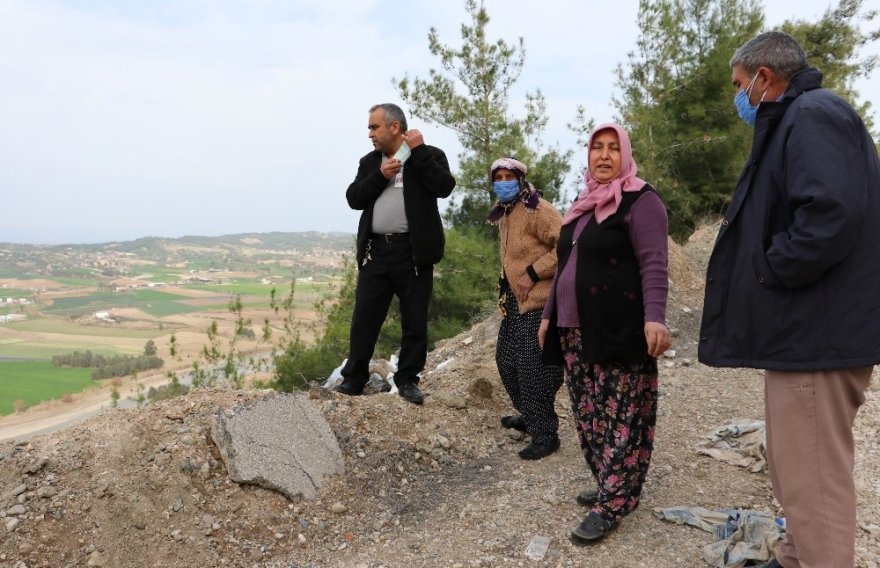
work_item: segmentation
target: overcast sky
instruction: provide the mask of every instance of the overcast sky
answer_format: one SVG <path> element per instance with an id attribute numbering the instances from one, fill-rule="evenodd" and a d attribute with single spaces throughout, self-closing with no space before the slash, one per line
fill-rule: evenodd
<path id="1" fill-rule="evenodd" d="M 358 158 L 372 149 L 367 137 L 367 109 L 376 102 L 399 102 L 391 77 L 424 76 L 440 63 L 428 51 L 427 34 L 432 25 L 446 44 L 460 45 L 460 25 L 469 20 L 461 0 L 0 0 L 0 242 L 37 243 L 93 243 L 153 236 L 171 237 L 269 231 L 355 231 L 359 212 L 349 210 L 343 193 L 355 175 Z M 575 150 L 575 136 L 566 129 L 580 103 L 601 123 L 613 117 L 614 67 L 624 62 L 637 37 L 635 0 L 608 3 L 579 0 L 484 0 L 490 16 L 489 38 L 525 39 L 527 54 L 524 72 L 514 91 L 511 110 L 519 114 L 525 92 L 540 88 L 546 97 L 550 121 L 543 143 Z M 768 27 L 793 17 L 815 21 L 834 0 L 765 0 Z M 409 127 L 421 129 L 427 142 L 444 148 L 456 170 L 460 146 L 452 133 L 412 117 Z M 880 109 L 880 75 L 856 85 L 862 96 Z M 867 0 L 867 8 L 880 8 L 880 0 Z M 573 161 L 582 165 L 581 149 Z"/>

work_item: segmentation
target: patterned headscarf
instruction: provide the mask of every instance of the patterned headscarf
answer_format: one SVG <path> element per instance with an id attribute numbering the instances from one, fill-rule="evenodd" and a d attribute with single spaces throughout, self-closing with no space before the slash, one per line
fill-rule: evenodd
<path id="1" fill-rule="evenodd" d="M 527 208 L 531 210 L 536 209 L 539 203 L 539 198 L 541 194 L 531 183 L 525 180 L 528 169 L 526 165 L 512 157 L 503 157 L 494 161 L 490 169 L 490 184 L 493 181 L 495 172 L 500 169 L 506 169 L 514 172 L 519 180 L 522 188 L 518 197 L 506 203 L 502 203 L 497 199 L 489 213 L 487 218 L 489 222 L 496 222 L 504 215 L 509 214 L 517 202 L 522 201 Z"/>
<path id="2" fill-rule="evenodd" d="M 494 173 L 499 169 L 507 169 L 515 172 L 518 178 L 524 178 L 529 170 L 526 165 L 512 157 L 503 157 L 494 161 L 490 169 L 490 183 L 494 178 Z"/>
<path id="3" fill-rule="evenodd" d="M 585 180 L 586 186 L 564 217 L 563 223 L 567 224 L 576 219 L 588 211 L 595 209 L 596 220 L 600 223 L 616 212 L 622 200 L 622 192 L 631 192 L 638 191 L 647 183 L 636 176 L 637 166 L 633 158 L 630 139 L 626 131 L 619 125 L 612 123 L 606 123 L 597 127 L 591 135 L 588 147 L 588 153 L 593 141 L 597 134 L 604 130 L 614 130 L 618 136 L 620 148 L 620 172 L 618 177 L 607 183 L 601 183 L 593 178 L 588 167 L 585 173 Z"/>

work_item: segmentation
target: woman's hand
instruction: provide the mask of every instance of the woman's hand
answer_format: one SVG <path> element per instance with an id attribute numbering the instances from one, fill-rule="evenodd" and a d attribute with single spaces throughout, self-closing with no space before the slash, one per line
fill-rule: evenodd
<path id="1" fill-rule="evenodd" d="M 656 358 L 663 354 L 671 345 L 671 337 L 668 328 L 664 325 L 658 322 L 646 322 L 644 328 L 644 332 L 648 348 L 648 354 Z"/>
<path id="2" fill-rule="evenodd" d="M 549 319 L 542 319 L 539 328 L 538 332 L 538 336 L 539 348 L 543 349 L 546 336 L 549 326 Z"/>
<path id="3" fill-rule="evenodd" d="M 534 287 L 535 283 L 528 274 L 523 274 L 517 281 L 515 284 L 515 293 L 517 300 L 520 304 L 525 302 L 531 289 Z"/>

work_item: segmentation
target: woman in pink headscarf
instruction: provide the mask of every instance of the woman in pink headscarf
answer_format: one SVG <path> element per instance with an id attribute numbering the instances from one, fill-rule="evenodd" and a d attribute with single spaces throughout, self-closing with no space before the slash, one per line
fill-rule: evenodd
<path id="1" fill-rule="evenodd" d="M 558 267 L 539 327 L 539 339 L 546 362 L 562 362 L 583 455 L 597 482 L 597 489 L 590 488 L 576 496 L 577 502 L 592 509 L 569 538 L 577 545 L 589 544 L 603 538 L 637 507 L 651 457 L 656 419 L 658 378 L 657 359 L 670 345 L 670 335 L 664 321 L 668 288 L 666 209 L 654 188 L 636 176 L 637 170 L 627 132 L 617 124 L 602 124 L 592 133 L 588 147 L 588 169 L 585 175 L 586 186 L 564 217 L 557 249 Z"/>

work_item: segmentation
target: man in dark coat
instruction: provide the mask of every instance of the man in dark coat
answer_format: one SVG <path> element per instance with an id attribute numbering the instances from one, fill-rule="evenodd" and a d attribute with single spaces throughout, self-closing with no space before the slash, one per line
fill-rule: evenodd
<path id="1" fill-rule="evenodd" d="M 433 266 L 443 258 L 445 238 L 437 201 L 450 195 L 455 185 L 445 154 L 439 149 L 425 144 L 419 130 L 408 130 L 405 115 L 396 104 L 379 104 L 370 109 L 368 131 L 375 150 L 361 158 L 356 176 L 345 194 L 351 209 L 362 210 L 357 237 L 358 280 L 350 333 L 349 357 L 341 372 L 343 380 L 336 390 L 347 395 L 360 395 L 369 377 L 369 365 L 381 327 L 386 317 L 393 294 L 399 298 L 402 332 L 400 356 L 394 381 L 403 399 L 420 405 L 424 398 L 417 385 L 427 354 L 427 325 L 428 307 L 433 285 Z"/>
<path id="2" fill-rule="evenodd" d="M 699 353 L 700 361 L 711 366 L 765 369 L 765 411 L 768 460 L 773 493 L 785 511 L 788 532 L 773 563 L 786 568 L 853 567 L 857 501 L 852 473 L 854 464 L 853 422 L 865 397 L 874 365 L 880 361 L 880 161 L 873 141 L 857 113 L 835 93 L 821 87 L 821 73 L 807 65 L 805 53 L 793 38 L 779 31 L 760 34 L 738 49 L 730 62 L 739 116 L 755 127 L 752 150 L 721 225 L 708 268 Z"/>

